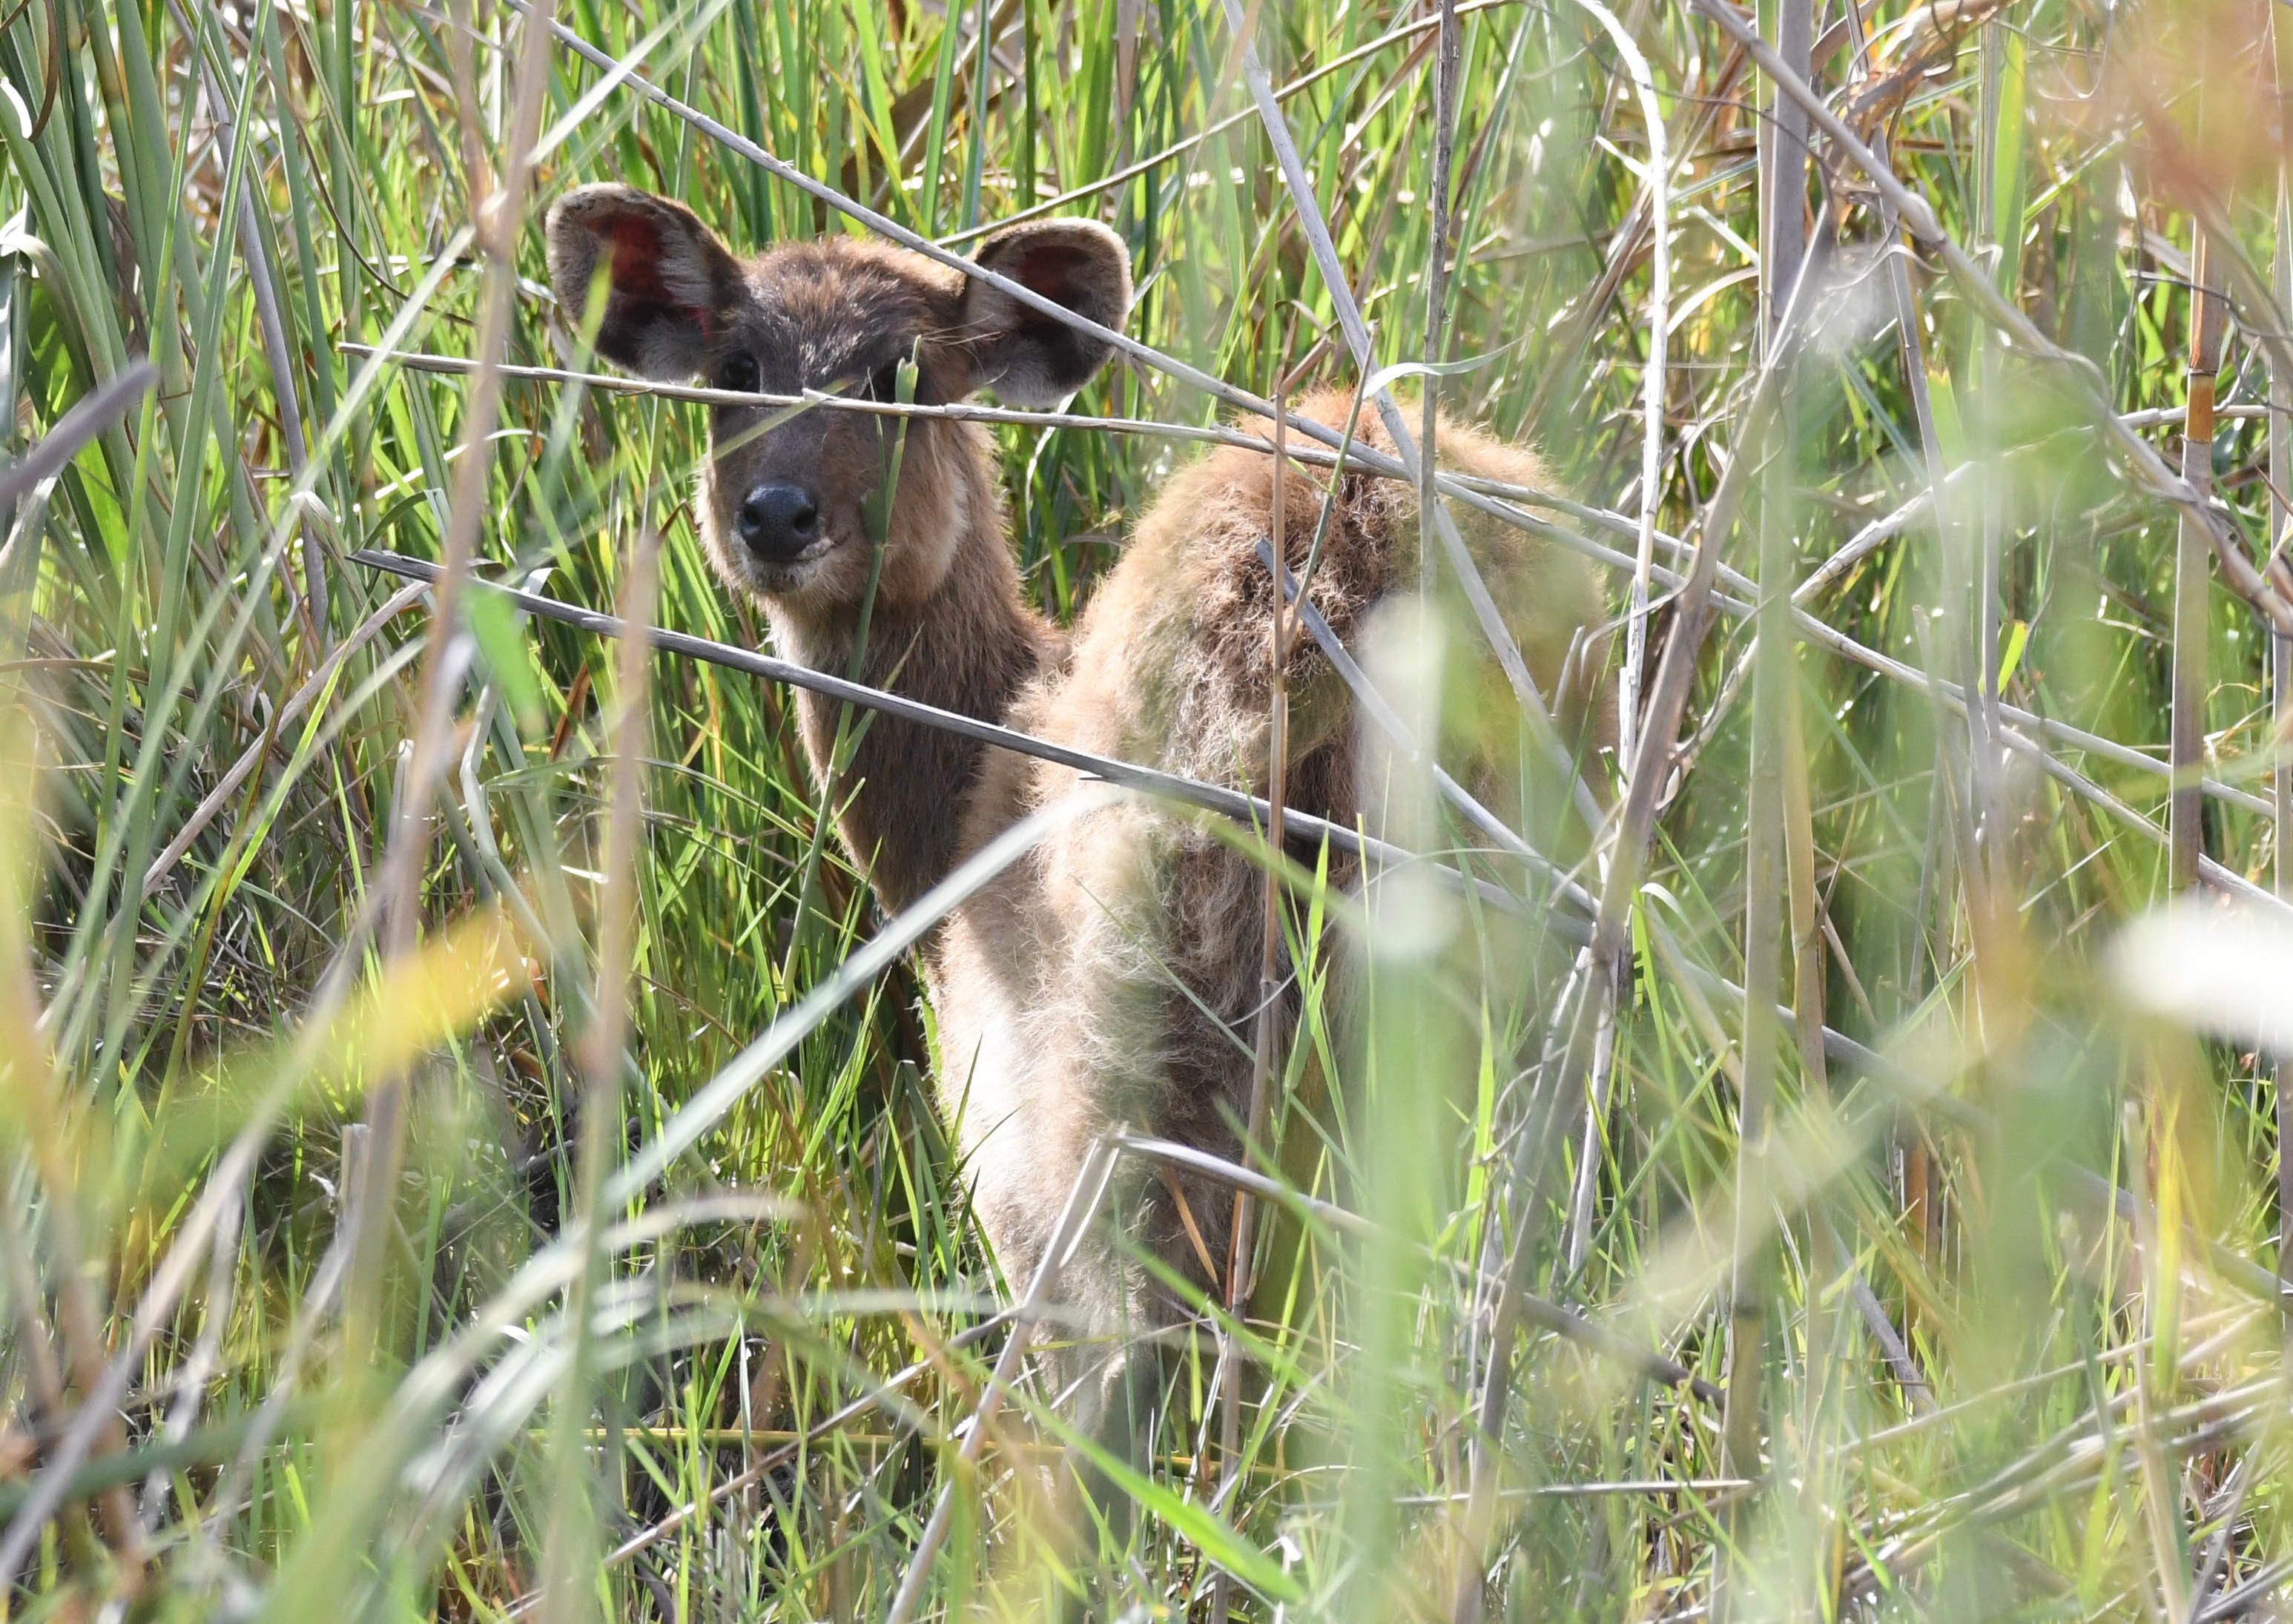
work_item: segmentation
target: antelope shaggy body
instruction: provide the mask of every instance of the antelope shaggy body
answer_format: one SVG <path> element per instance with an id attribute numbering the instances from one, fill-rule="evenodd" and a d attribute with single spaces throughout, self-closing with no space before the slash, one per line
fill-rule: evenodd
<path id="1" fill-rule="evenodd" d="M 767 424 L 767 408 L 712 407 L 711 455 L 700 480 L 701 530 L 717 574 L 763 606 L 778 653 L 819 668 L 847 671 L 875 570 L 860 677 L 935 705 L 1108 755 L 1264 795 L 1269 775 L 1272 579 L 1259 554 L 1279 490 L 1289 567 L 1300 570 L 1330 495 L 1328 476 L 1236 448 L 1218 450 L 1171 476 L 1069 636 L 1028 603 L 1012 555 L 992 442 L 975 424 L 818 408 Z M 1009 1282 L 1028 1282 L 1093 1139 L 1120 1124 L 1233 1158 L 1251 1085 L 1252 1020 L 1261 1003 L 1264 876 L 1251 860 L 1185 815 L 1140 799 L 1114 797 L 1068 821 L 947 919 L 929 941 L 924 969 L 939 1029 L 936 1087 L 975 1191 L 975 1209 Z M 785 244 L 738 258 L 681 204 L 603 183 L 563 194 L 547 222 L 550 276 L 569 321 L 590 310 L 598 353 L 645 377 L 754 393 L 832 390 L 889 400 L 910 362 L 917 402 L 954 402 L 984 389 L 1015 407 L 1051 407 L 1084 384 L 1107 359 L 1108 345 L 921 255 L 849 239 Z M 899 910 L 1015 820 L 1079 788 L 1074 772 L 879 715 L 834 785 L 842 838 L 887 909 Z M 1232 1192 L 1191 1176 L 1150 1177 L 1126 1157 L 1102 1221 L 1063 1266 L 1058 1294 L 1100 1335 L 1171 1326 L 1185 1310 L 1128 1256 L 1142 1251 L 1202 1287 L 1226 1264 Z M 1595 744 L 1609 727 L 1593 659 L 1569 659 L 1572 641 L 1602 617 L 1600 593 L 1583 562 L 1474 512 L 1456 518 L 1539 685 Z M 1308 596 L 1349 643 L 1380 601 L 1414 586 L 1419 542 L 1414 491 L 1400 481 L 1344 474 Z M 1300 639 L 1288 669 L 1287 804 L 1348 825 L 1370 813 L 1349 693 L 1310 639 Z M 1125 319 L 1132 285 L 1123 243 L 1096 222 L 1057 219 L 1008 227 L 976 251 L 976 263 L 1111 329 Z M 1438 433 L 1445 465 L 1497 481 L 1544 485 L 1532 456 L 1452 424 Z M 1082 1418 L 1105 1415 L 1122 1360 L 1054 1363 Z M 805 692 L 798 714 L 813 769 L 831 772 L 839 707 Z M 1480 758 L 1468 780 L 1501 796 L 1518 767 L 1469 739 Z M 1348 399 L 1323 394 L 1302 403 L 1303 415 L 1341 426 Z"/>

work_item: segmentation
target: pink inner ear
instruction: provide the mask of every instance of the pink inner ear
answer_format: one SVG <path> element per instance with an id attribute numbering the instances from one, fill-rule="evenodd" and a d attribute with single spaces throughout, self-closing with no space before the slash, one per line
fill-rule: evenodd
<path id="1" fill-rule="evenodd" d="M 1056 303 L 1072 307 L 1082 291 L 1076 286 L 1076 272 L 1089 262 L 1086 253 L 1064 244 L 1046 243 L 1027 247 L 1010 273 L 1012 279 Z"/>
<path id="2" fill-rule="evenodd" d="M 620 214 L 612 219 L 604 228 L 612 245 L 611 283 L 622 295 L 649 302 L 669 303 L 668 295 L 657 266 L 662 250 L 658 230 L 652 222 L 634 214 Z"/>

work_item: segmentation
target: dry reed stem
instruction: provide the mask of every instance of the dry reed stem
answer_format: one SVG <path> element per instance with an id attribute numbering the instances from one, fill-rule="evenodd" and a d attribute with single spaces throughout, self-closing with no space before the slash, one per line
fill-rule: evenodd
<path id="1" fill-rule="evenodd" d="M 1260 889 L 1262 915 L 1258 1014 L 1253 1022 L 1252 1070 L 1242 1147 L 1244 1157 L 1260 1153 L 1266 1143 L 1273 1080 L 1281 1068 L 1279 969 L 1284 883 L 1279 866 L 1268 863 Z M 1276 852 L 1284 850 L 1289 715 L 1288 675 L 1292 638 L 1284 593 L 1276 590 L 1268 625 L 1268 847 Z M 1233 1492 L 1240 1475 L 1240 1351 L 1236 1337 L 1222 1328 L 1217 1384 L 1219 1403 L 1219 1483 L 1213 1503 L 1223 1507 Z M 1228 1318 L 1238 1324 L 1247 1305 L 1254 1262 L 1254 1213 L 1251 1191 L 1237 1187 L 1234 1200 L 1224 1294 Z M 1273 478 L 1276 495 L 1270 512 L 1270 549 L 1275 561 L 1286 561 L 1287 448 L 1284 408 L 1291 379 L 1276 381 Z M 1213 1596 L 1213 1620 L 1223 1624 L 1232 1601 L 1230 1578 L 1221 1572 Z M 1324 497 L 1325 507 L 1336 499 L 1336 481 Z"/>
<path id="2" fill-rule="evenodd" d="M 2210 595 L 2207 539 L 2194 509 L 2184 508 L 2176 533 L 2168 760 L 2173 774 L 2168 815 L 2170 885 L 2176 893 L 2195 888 L 2204 852 L 2201 780 L 2206 752 L 2204 711 Z M 2187 384 L 2189 402 L 2184 432 L 2182 476 L 2202 499 L 2212 488 L 2213 399 L 2219 368 L 2224 307 L 2211 268 L 2210 235 L 2200 226 L 2193 242 Z M 2201 85 L 2199 94 L 2201 109 L 2207 100 Z"/>
<path id="3" fill-rule="evenodd" d="M 1254 828 L 1265 828 L 1272 812 L 1268 801 L 1220 787 L 1087 752 L 773 657 L 655 626 L 649 629 L 649 642 L 656 651 L 726 667 L 1078 771 L 1090 778 L 1195 807 Z M 1292 809 L 1286 812 L 1285 826 L 1347 854 L 1387 864 L 1422 864 L 1453 874 L 1456 872 L 1367 834 Z M 524 610 L 607 638 L 621 638 L 628 628 L 620 618 L 534 594 L 487 582 L 480 584 Z M 369 551 L 352 554 L 351 561 L 427 584 L 438 568 L 425 562 Z M 1511 905 L 1503 892 L 1468 880 L 1499 906 Z"/>
<path id="4" fill-rule="evenodd" d="M 616 376 L 505 364 L 502 376 L 601 387 L 616 392 L 708 403 L 852 410 L 888 416 L 935 416 L 948 420 L 1146 435 L 1271 454 L 1271 440 L 1260 434 L 1082 414 L 1035 412 L 970 405 L 899 406 L 811 392 L 799 396 L 748 395 L 686 386 L 655 384 Z M 1963 712 L 1966 691 L 1956 680 L 1941 679 L 1856 640 L 1804 608 L 1808 599 L 1931 510 L 1933 497 L 1924 491 L 1867 525 L 1795 592 L 1794 634 L 1843 659 L 1924 693 L 1937 691 L 1954 710 Z M 1527 509 L 1526 505 L 1569 512 L 1625 536 L 1637 534 L 1638 523 L 1626 515 L 1567 499 L 1555 493 L 1469 476 L 1441 473 L 1437 480 L 1447 497 L 1624 573 L 1637 568 L 1633 555 L 1607 547 Z M 2099 755 L 2113 764 L 2158 777 L 2171 777 L 2170 764 L 2117 740 L 2003 701 L 1997 714 L 2009 724 L 2035 730 L 2062 747 Z M 1376 477 L 1414 481 L 1399 462 L 1357 442 L 1341 450 L 1323 446 L 1289 447 L 1291 460 L 1325 468 L 1337 464 Z M 1721 561 L 1713 602 L 1725 615 L 1748 618 L 1758 591 L 1748 577 Z M 476 365 L 464 359 L 349 346 L 346 351 L 413 370 L 466 375 Z M 2218 778 L 2206 778 L 2203 791 L 2218 801 L 2265 813 L 2271 802 Z M 1653 566 L 1650 578 L 1675 594 L 1687 578 L 1664 566 Z M 1668 553 L 1686 557 L 1693 545 L 1658 529 L 1654 542 Z M 2176 420 L 2176 413 L 2129 413 L 2127 421 L 2161 424 Z M 2259 416 L 2263 408 L 2247 408 L 2220 413 Z"/>
<path id="5" fill-rule="evenodd" d="M 490 508 L 486 488 L 504 380 L 498 369 L 511 331 L 516 281 L 516 244 L 549 77 L 548 28 L 555 0 L 532 0 L 515 80 L 506 168 L 498 189 L 479 191 L 480 177 L 473 173 L 469 214 L 485 263 L 477 332 L 478 354 L 433 595 L 433 631 L 425 652 L 418 715 L 397 815 L 383 860 L 379 888 L 385 899 L 380 946 L 385 964 L 406 959 L 416 944 L 433 789 L 442 774 L 459 686 L 450 667 L 459 627 L 458 599 Z M 403 1078 L 383 1079 L 368 1097 L 365 1158 L 357 1170 L 359 1183 L 371 1198 L 359 1208 L 365 1227 L 352 1257 L 346 1293 L 347 1338 L 357 1360 L 369 1357 L 392 1203 L 397 1191 L 407 1128 L 408 1089 Z"/>
<path id="6" fill-rule="evenodd" d="M 2273 738 L 2278 755 L 2272 774 L 2271 820 L 2273 890 L 2279 898 L 2293 905 L 2293 637 L 2279 630 L 2269 638 Z M 2268 537 L 2273 552 L 2281 551 L 2293 533 L 2293 368 L 2280 350 L 2269 350 L 2267 457 L 2271 475 Z M 2293 1156 L 2286 1152 L 2293 1143 L 2293 1056 L 2280 1056 L 2273 1069 L 2275 1087 L 2277 1274 L 2283 1287 L 2293 1289 Z M 2280 309 L 2293 309 L 2293 154 L 2280 157 L 2274 202 L 2273 281 Z M 2273 8 L 2269 12 L 2268 31 L 2273 83 L 2281 101 L 2293 90 L 2293 39 L 2283 19 Z"/>
<path id="7" fill-rule="evenodd" d="M 1916 239 L 1939 255 L 1962 292 L 1989 322 L 2010 337 L 2019 351 L 2051 362 L 2071 382 L 2070 392 L 2085 414 L 2125 461 L 2139 488 L 2191 514 L 2208 540 L 2224 572 L 2225 583 L 2282 634 L 2293 634 L 2293 605 L 2265 581 L 2240 548 L 2236 538 L 2187 482 L 2167 468 L 2155 449 L 2132 433 L 2111 407 L 2094 363 L 2045 336 L 2018 307 L 2003 296 L 1983 268 L 1942 228 L 1930 203 L 1909 187 L 1838 118 L 1819 93 L 1779 60 L 1728 0 L 1692 0 L 1693 4 L 1745 48 L 1848 158 L 1864 173 Z"/>
<path id="8" fill-rule="evenodd" d="M 827 695 L 1068 765 L 1115 784 L 1162 793 L 1252 826 L 1262 828 L 1271 811 L 1263 801 L 1072 750 L 753 652 L 654 627 L 654 647 L 814 689 Z M 1926 1088 L 1912 1075 L 1843 1034 L 1827 1027 L 1821 1032 L 1826 1056 L 1884 1085 L 1902 1099 L 1917 1100 L 1961 1126 L 1981 1128 L 1989 1119 L 1975 1106 Z M 700 1127 L 680 1124 L 677 1132 L 654 1144 L 615 1181 L 621 1196 L 633 1194 L 698 1137 Z M 610 637 L 622 634 L 615 618 L 531 594 L 494 587 L 528 611 Z M 1382 842 L 1326 824 L 1292 810 L 1287 820 L 1351 853 L 1384 862 L 1423 861 Z M 2082 1168 L 2068 1170 L 2074 1185 L 2109 1214 L 2129 1217 L 2139 1207 L 2135 1197 Z M 2211 1264 L 2244 1289 L 2271 1295 L 2267 1274 L 2225 1248 L 2199 1237 Z M 700 1118 L 713 1119 L 745 1088 L 752 1065 L 721 1077 L 706 1099 L 688 1107 Z M 1687 984 L 1741 1006 L 1744 990 L 1676 956 L 1671 961 Z M 872 942 L 867 965 L 884 964 L 929 926 L 929 918 L 903 917 L 903 931 Z M 356 560 L 425 579 L 433 565 L 366 553 Z M 1560 916 L 1550 918 L 1555 931 L 1589 942 L 1592 934 Z M 1651 932 L 1660 949 L 1674 954 L 1669 931 L 1655 920 Z M 1503 902 L 1506 894 L 1476 882 L 1485 901 Z M 2293 1314 L 2293 1293 L 2282 1304 Z"/>
<path id="9" fill-rule="evenodd" d="M 590 1539 L 587 1450 L 573 1431 L 586 1421 L 596 1370 L 592 1307 L 605 1286 L 609 1261 L 599 1245 L 606 1217 L 604 1197 L 612 1160 L 623 1138 L 622 1079 L 637 899 L 636 863 L 643 845 L 643 777 L 649 735 L 650 645 L 640 634 L 620 639 L 613 701 L 619 714 L 611 729 L 611 772 L 596 998 L 581 1043 L 580 1062 L 587 1084 L 581 1099 L 576 1198 L 585 1236 L 582 1267 L 567 1300 L 574 1351 L 558 1418 L 549 1523 L 543 1548 L 542 1616 L 556 1624 L 573 1624 L 582 1614 Z M 644 626 L 652 623 L 659 585 L 659 538 L 645 526 L 631 544 L 620 617 L 626 625 Z"/>
<path id="10" fill-rule="evenodd" d="M 1014 1325 L 978 1401 L 949 1475 L 908 1559 L 908 1568 L 886 1614 L 885 1624 L 905 1624 L 920 1603 L 936 1555 L 946 1536 L 957 1492 L 967 1483 L 984 1446 L 992 1421 L 1017 1371 L 1029 1322 L 1048 1305 L 1065 1260 L 1096 1214 L 1114 1167 L 1117 1152 L 1106 1140 L 1094 1140 L 1083 1157 L 1062 1210 L 1051 1230 L 1034 1274 L 1013 1314 Z"/>

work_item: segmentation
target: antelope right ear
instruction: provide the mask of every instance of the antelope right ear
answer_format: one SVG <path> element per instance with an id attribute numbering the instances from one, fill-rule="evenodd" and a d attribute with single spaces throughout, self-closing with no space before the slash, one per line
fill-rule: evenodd
<path id="1" fill-rule="evenodd" d="M 1048 408 L 1087 383 L 1113 353 L 1108 343 L 1021 303 L 982 281 L 965 279 L 960 327 L 972 359 L 971 387 L 990 389 L 1011 406 Z M 1012 226 L 989 238 L 974 255 L 976 263 L 1108 328 L 1121 330 L 1132 295 L 1128 248 L 1120 237 L 1101 224 L 1082 219 L 1055 219 Z"/>
<path id="2" fill-rule="evenodd" d="M 722 313 L 736 302 L 743 284 L 740 264 L 700 220 L 683 206 L 624 185 L 601 182 L 564 192 L 550 210 L 547 224 L 547 261 L 554 292 L 569 324 L 581 324 L 602 263 L 605 266 L 604 310 L 596 342 L 598 353 L 647 379 L 677 383 L 700 374 Z"/>

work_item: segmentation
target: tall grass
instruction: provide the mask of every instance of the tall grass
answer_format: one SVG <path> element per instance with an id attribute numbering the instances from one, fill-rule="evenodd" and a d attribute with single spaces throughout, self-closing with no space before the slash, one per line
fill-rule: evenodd
<path id="1" fill-rule="evenodd" d="M 1405 866 L 1352 892 L 1279 864 L 1305 1014 L 1269 1041 L 1282 1173 L 1257 1172 L 1260 1295 L 1182 1347 L 1146 1469 L 1101 1461 L 1133 1515 L 1079 1517 L 1061 1464 L 1097 1447 L 1004 1351 L 1017 1296 L 979 1243 L 928 1082 L 933 1025 L 906 943 L 836 844 L 781 690 L 701 660 L 640 657 L 466 584 L 476 575 L 748 648 L 765 632 L 707 573 L 689 497 L 706 426 L 694 406 L 513 376 L 409 369 L 393 353 L 585 367 L 544 287 L 539 215 L 563 185 L 611 176 L 685 198 L 740 244 L 862 228 L 490 1 L 40 0 L 0 14 L 0 434 L 19 460 L 143 355 L 158 378 L 0 514 L 0 1568 L 24 1617 L 879 1618 L 944 1504 L 913 1615 L 1398 1619 L 2273 1616 L 2292 1571 L 2276 1062 L 2293 1054 L 2285 563 L 2293 216 L 2285 200 L 2283 15 L 2255 0 L 1980 0 L 1955 7 L 1569 0 L 1229 7 L 1184 0 L 565 0 L 563 27 L 839 195 L 949 246 L 1051 199 L 1123 234 L 1139 274 L 1136 338 L 1253 397 L 1426 361 L 1445 408 L 1544 448 L 1570 502 L 1531 522 L 1607 558 L 1633 715 L 1591 806 L 1522 831 L 1574 869 L 1562 885 L 1443 798 L 1408 747 L 1389 747 L 1386 837 L 1470 872 L 1480 891 Z M 1027 591 L 1073 616 L 1184 442 L 1019 422 L 996 428 Z M 1444 681 L 1479 639 L 1471 618 L 1357 651 L 1419 737 L 1534 739 L 1511 688 Z M 1093 383 L 1073 411 L 1211 426 L 1220 402 L 1145 359 Z M 450 561 L 432 594 L 352 562 L 365 548 Z"/>

